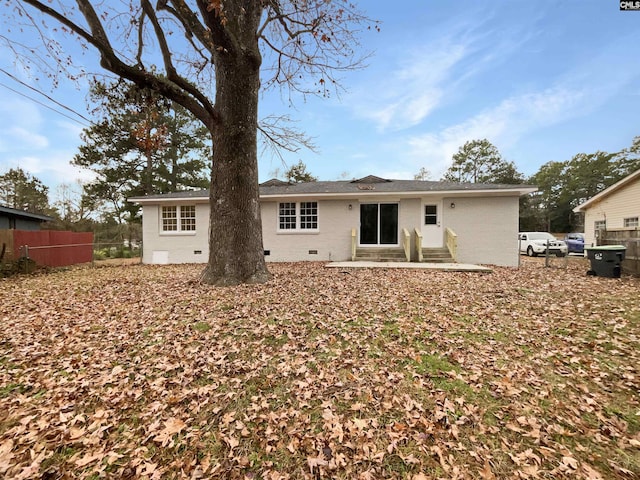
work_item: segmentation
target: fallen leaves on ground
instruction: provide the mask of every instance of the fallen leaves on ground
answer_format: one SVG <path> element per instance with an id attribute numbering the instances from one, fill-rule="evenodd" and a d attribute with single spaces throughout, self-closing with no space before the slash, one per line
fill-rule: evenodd
<path id="1" fill-rule="evenodd" d="M 537 478 L 628 479 L 640 477 L 640 279 L 587 277 L 587 261 L 572 258 L 567 268 L 544 268 L 541 259 L 526 259 L 521 269 L 497 268 L 490 274 L 375 269 L 327 269 L 320 263 L 270 264 L 273 278 L 268 284 L 219 289 L 195 283 L 202 266 L 119 266 L 73 269 L 49 274 L 0 280 L 0 475 L 9 478 L 225 478 L 238 479 L 353 478 L 460 479 Z"/>

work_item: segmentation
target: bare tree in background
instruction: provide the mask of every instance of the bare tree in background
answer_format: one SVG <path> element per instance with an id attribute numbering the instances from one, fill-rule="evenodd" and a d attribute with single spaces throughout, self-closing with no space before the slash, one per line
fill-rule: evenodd
<path id="1" fill-rule="evenodd" d="M 141 87 L 151 89 L 183 106 L 204 124 L 211 134 L 214 147 L 211 173 L 209 259 L 201 277 L 202 282 L 218 285 L 265 282 L 270 276 L 264 260 L 259 202 L 257 157 L 258 103 L 260 89 L 279 86 L 304 95 L 327 95 L 339 88 L 339 73 L 362 66 L 357 38 L 362 29 L 378 28 L 348 0 L 158 0 L 154 7 L 150 0 L 74 1 L 4 0 L 9 32 L 0 39 L 21 59 L 54 72 L 72 66 L 80 60 L 65 54 L 63 42 L 71 39 L 99 54 L 101 67 Z M 41 49 L 25 44 L 27 29 L 35 30 Z M 287 148 L 289 140 L 270 129 L 269 134 L 280 147 Z"/>

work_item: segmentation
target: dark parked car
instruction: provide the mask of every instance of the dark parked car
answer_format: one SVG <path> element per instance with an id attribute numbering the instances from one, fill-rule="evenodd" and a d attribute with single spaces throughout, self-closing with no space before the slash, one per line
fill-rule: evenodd
<path id="1" fill-rule="evenodd" d="M 565 238 L 565 243 L 567 244 L 569 253 L 584 253 L 584 244 L 585 238 L 583 233 L 568 233 Z"/>

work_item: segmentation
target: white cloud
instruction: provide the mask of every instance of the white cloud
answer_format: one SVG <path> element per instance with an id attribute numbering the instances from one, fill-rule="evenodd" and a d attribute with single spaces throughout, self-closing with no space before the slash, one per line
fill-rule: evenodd
<path id="1" fill-rule="evenodd" d="M 70 121 L 57 121 L 57 127 L 62 131 L 66 133 L 70 138 L 79 139 L 82 132 L 85 127 L 78 123 Z"/>
<path id="2" fill-rule="evenodd" d="M 541 127 L 556 124 L 582 114 L 585 110 L 594 106 L 594 92 L 585 89 L 581 90 L 561 87 L 540 92 L 511 97 L 504 100 L 495 107 L 481 112 L 464 122 L 444 128 L 438 132 L 414 136 L 408 139 L 409 150 L 407 155 L 416 166 L 425 166 L 433 172 L 435 177 L 440 177 L 450 164 L 452 156 L 466 141 L 486 138 L 500 149 L 508 147 L 517 142 L 523 135 Z"/>
<path id="3" fill-rule="evenodd" d="M 93 173 L 69 165 L 80 142 L 79 137 L 82 127 L 78 124 L 69 120 L 61 119 L 54 113 L 18 96 L 1 92 L 0 98 L 0 167 L 2 173 L 13 168 L 20 168 L 37 178 L 50 187 L 50 192 L 57 183 L 72 183 L 78 180 L 85 181 L 93 178 Z"/>
<path id="4" fill-rule="evenodd" d="M 384 73 L 375 74 L 376 83 L 363 86 L 359 93 L 350 98 L 350 103 L 358 116 L 374 121 L 379 131 L 399 131 L 419 125 L 437 109 L 458 98 L 462 98 L 472 85 L 477 91 L 478 85 L 473 84 L 475 78 L 500 63 L 507 62 L 510 57 L 518 52 L 518 48 L 537 34 L 531 29 L 525 30 L 525 26 L 512 26 L 500 29 L 490 28 L 491 14 L 485 11 L 477 16 L 471 14 L 465 18 L 457 18 L 433 32 L 429 38 L 415 40 L 412 47 L 405 50 L 398 48 L 395 55 L 385 52 L 385 59 L 397 58 L 395 62 L 384 66 Z"/>
<path id="5" fill-rule="evenodd" d="M 365 93 L 355 94 L 353 101 L 358 115 L 373 120 L 379 129 L 400 130 L 418 124 L 432 112 L 442 102 L 447 82 L 450 78 L 452 69 L 468 54 L 466 45 L 451 42 L 445 39 L 413 51 L 393 69 L 394 73 L 374 86 L 365 87 Z"/>
<path id="6" fill-rule="evenodd" d="M 70 164 L 70 156 L 66 155 L 58 159 L 55 166 L 46 169 L 52 179 L 58 183 L 63 183 L 68 184 L 78 182 L 85 183 L 94 180 L 96 177 L 95 173 L 89 170 L 77 167 Z"/>
<path id="7" fill-rule="evenodd" d="M 48 151 L 41 156 L 31 155 L 19 156 L 8 159 L 3 162 L 2 170 L 8 170 L 12 168 L 20 168 L 39 179 L 45 184 L 53 188 L 54 185 L 64 183 L 87 182 L 95 179 L 95 174 L 91 171 L 74 166 L 70 164 L 73 154 L 72 152 L 53 150 L 55 151 Z"/>
<path id="8" fill-rule="evenodd" d="M 0 152 L 6 152 L 21 149 L 31 148 L 35 146 L 47 146 L 47 139 L 38 133 L 38 131 L 42 123 L 42 117 L 38 108 L 28 101 L 23 101 L 14 97 L 2 95 L 0 98 Z"/>
<path id="9" fill-rule="evenodd" d="M 550 82 L 550 87 L 509 96 L 494 106 L 480 111 L 461 123 L 448 126 L 437 131 L 409 137 L 406 142 L 408 146 L 407 155 L 414 166 L 429 168 L 437 178 L 449 167 L 452 155 L 468 140 L 487 138 L 502 151 L 516 147 L 523 137 L 533 135 L 542 128 L 565 124 L 575 119 L 585 118 L 606 107 L 611 99 L 623 92 L 627 95 L 636 90 L 640 75 L 640 64 L 629 62 L 623 51 L 625 45 L 630 43 L 629 38 L 620 38 L 604 46 L 591 57 L 567 70 L 562 76 Z M 510 158 L 518 164 L 519 158 Z"/>
<path id="10" fill-rule="evenodd" d="M 10 128 L 3 133 L 3 137 L 10 139 L 15 148 L 16 143 L 21 144 L 30 148 L 41 149 L 49 146 L 49 140 L 43 135 L 23 127 L 16 126 Z"/>

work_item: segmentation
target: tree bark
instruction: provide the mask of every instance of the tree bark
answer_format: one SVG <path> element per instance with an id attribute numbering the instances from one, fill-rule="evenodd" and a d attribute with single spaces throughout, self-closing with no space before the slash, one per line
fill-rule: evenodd
<path id="1" fill-rule="evenodd" d="M 216 89 L 215 118 L 211 128 L 214 148 L 210 192 L 210 216 L 209 261 L 201 276 L 202 283 L 225 286 L 247 283 L 263 283 L 270 278 L 264 257 L 259 199 L 257 151 L 258 101 L 260 83 L 259 72 L 261 59 L 256 38 L 255 44 L 234 52 L 217 52 L 214 58 L 216 66 Z"/>
<path id="2" fill-rule="evenodd" d="M 129 29 L 108 31 L 110 16 L 102 9 L 108 2 L 76 0 L 77 10 L 43 0 L 20 0 L 17 16 L 23 14 L 22 3 L 30 5 L 62 25 L 100 53 L 100 63 L 103 68 L 144 88 L 148 88 L 186 108 L 207 127 L 212 136 L 214 148 L 210 200 L 209 262 L 201 276 L 202 282 L 217 285 L 264 282 L 270 278 L 264 258 L 259 200 L 257 159 L 258 103 L 261 56 L 258 42 L 260 38 L 276 58 L 271 82 L 285 84 L 302 93 L 323 93 L 326 79 L 335 84 L 333 70 L 343 71 L 359 67 L 361 60 L 353 58 L 354 24 L 369 23 L 348 1 L 284 2 L 261 0 L 161 0 L 153 6 L 151 0 L 139 0 L 140 8 L 131 6 L 131 28 L 144 28 L 145 36 L 138 36 L 134 63 L 119 53 L 121 45 L 112 45 L 112 40 L 131 39 Z M 205 62 L 202 68 L 208 67 L 210 53 L 215 69 L 216 102 L 212 104 L 207 93 L 177 70 L 174 57 L 183 56 L 180 50 L 173 51 L 167 38 L 181 28 L 186 35 L 191 54 L 181 58 L 195 66 Z M 158 47 L 162 57 L 164 71 L 160 73 L 142 63 L 148 49 Z M 322 88 L 312 83 L 312 88 L 305 86 L 306 78 L 313 78 Z M 285 147 L 298 141 L 285 140 L 275 143 Z M 148 47 L 144 40 L 147 33 L 155 37 Z M 75 23 L 76 12 L 83 17 L 82 23 Z M 39 24 L 34 21 L 33 26 L 41 33 Z"/>

